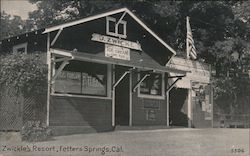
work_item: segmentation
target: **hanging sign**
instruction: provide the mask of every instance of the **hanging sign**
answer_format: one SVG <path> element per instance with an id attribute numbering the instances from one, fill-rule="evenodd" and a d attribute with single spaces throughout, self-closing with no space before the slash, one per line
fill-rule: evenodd
<path id="1" fill-rule="evenodd" d="M 91 40 L 94 41 L 105 43 L 118 46 L 127 48 L 132 49 L 138 50 L 142 51 L 140 43 L 129 41 L 113 37 L 97 34 L 93 33 L 95 34 L 92 34 L 92 36 Z"/>
<path id="2" fill-rule="evenodd" d="M 109 44 L 105 44 L 105 56 L 108 57 L 119 59 L 126 60 L 130 60 L 130 49 L 122 47 L 111 45 Z"/>

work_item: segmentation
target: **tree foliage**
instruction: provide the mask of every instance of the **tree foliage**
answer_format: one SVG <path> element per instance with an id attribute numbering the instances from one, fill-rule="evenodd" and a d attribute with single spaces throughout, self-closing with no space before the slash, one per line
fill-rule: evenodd
<path id="1" fill-rule="evenodd" d="M 41 59 L 41 55 L 39 53 L 35 54 L 21 54 L 17 53 L 19 54 L 10 54 L 3 56 L 3 54 L 0 58 L 0 86 L 4 87 L 5 86 L 12 86 L 15 88 L 16 94 L 20 94 L 21 93 L 25 95 L 33 94 L 35 93 L 39 94 L 41 93 L 45 93 L 46 89 L 47 77 L 47 68 L 45 64 Z"/>
<path id="2" fill-rule="evenodd" d="M 129 1 L 123 0 L 97 0 L 99 1 L 77 0 L 28 0 L 37 5 L 38 9 L 29 14 L 29 20 L 38 28 L 46 27 L 81 18 L 101 12 L 122 7 L 127 7 L 132 11 L 176 50 L 178 56 L 185 57 L 186 29 L 186 17 L 189 15 L 195 44 L 199 58 L 210 64 L 216 68 L 217 77 L 214 81 L 215 91 L 216 98 L 226 97 L 232 97 L 234 102 L 241 94 L 243 88 L 239 85 L 249 86 L 249 79 L 242 81 L 238 80 L 247 72 L 249 68 L 243 70 L 244 59 L 249 59 L 250 53 L 250 1 L 169 1 L 133 0 Z M 250 92 L 249 88 L 245 88 L 245 92 Z"/>
<path id="3" fill-rule="evenodd" d="M 6 13 L 7 12 L 2 11 L 1 14 L 1 21 L 0 25 L 1 29 L 0 37 L 1 35 L 0 39 L 6 38 L 14 35 L 22 33 L 24 31 L 25 23 L 21 18 L 20 16 L 16 16 L 10 17 L 12 16 Z"/>

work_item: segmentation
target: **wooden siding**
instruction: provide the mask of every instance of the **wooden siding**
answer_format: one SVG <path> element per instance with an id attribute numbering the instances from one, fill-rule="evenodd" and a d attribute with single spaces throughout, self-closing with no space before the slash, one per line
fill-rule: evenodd
<path id="1" fill-rule="evenodd" d="M 106 35 L 106 18 L 101 18 L 99 19 L 82 24 L 77 25 L 67 28 L 63 29 L 63 30 L 56 43 L 52 48 L 61 49 L 72 51 L 73 49 L 77 49 L 78 52 L 82 52 L 100 56 L 104 56 L 104 43 L 97 42 L 91 40 L 93 32 L 102 35 Z M 145 30 L 136 22 L 129 16 L 125 16 L 124 19 L 127 23 L 127 37 L 125 40 L 136 42 L 138 41 L 141 45 L 142 51 L 131 50 L 131 57 L 131 61 L 135 61 L 137 62 L 141 60 L 148 61 L 148 59 L 156 64 L 164 66 L 168 60 L 173 54 L 167 49 L 150 34 Z M 121 14 L 111 16 L 119 18 Z M 118 59 L 113 59 L 116 61 L 121 61 Z M 134 53 L 136 57 L 132 56 Z"/>
<path id="2" fill-rule="evenodd" d="M 0 44 L 0 47 L 2 54 L 12 52 L 13 48 L 13 46 L 18 45 L 24 43 L 28 43 L 27 46 L 27 52 L 30 53 L 37 51 L 46 52 L 46 45 L 47 43 L 46 38 L 46 34 L 42 34 L 43 29 L 41 29 L 36 31 L 27 33 L 28 34 L 24 34 L 17 36 L 13 37 L 3 40 L 2 39 L 2 44 Z"/>
<path id="3" fill-rule="evenodd" d="M 142 125 L 166 125 L 167 123 L 166 119 L 167 113 L 167 100 L 165 99 L 154 99 L 144 98 L 138 97 L 138 94 L 136 89 L 136 92 L 133 92 L 132 97 L 132 108 L 133 122 L 132 120 L 133 126 Z M 149 120 L 147 119 L 147 115 L 148 111 L 151 111 L 152 109 L 155 113 L 155 120 Z M 153 103 L 158 105 L 160 107 L 156 108 L 151 108 L 145 107 L 146 102 L 147 103 Z M 136 84 L 137 80 L 137 74 L 135 73 L 133 73 L 133 83 L 132 87 L 133 86 Z"/>
<path id="4" fill-rule="evenodd" d="M 65 97 L 51 96 L 50 115 L 50 126 L 89 126 L 97 129 L 100 127 L 111 126 L 111 100 L 107 99 L 84 98 L 82 97 Z"/>

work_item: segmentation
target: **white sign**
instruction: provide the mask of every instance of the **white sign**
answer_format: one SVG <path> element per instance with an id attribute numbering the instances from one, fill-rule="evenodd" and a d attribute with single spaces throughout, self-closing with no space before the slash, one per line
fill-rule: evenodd
<path id="1" fill-rule="evenodd" d="M 105 44 L 105 55 L 106 57 L 110 57 L 118 59 L 126 60 L 130 60 L 130 49 L 121 47 L 108 44 Z"/>
<path id="2" fill-rule="evenodd" d="M 109 44 L 123 47 L 133 49 L 142 51 L 140 50 L 142 50 L 141 47 L 140 43 L 138 43 L 134 42 L 121 39 L 120 39 L 113 37 L 97 34 L 93 33 L 95 34 L 92 34 L 92 36 L 91 40 L 94 41 L 105 43 Z"/>
<path id="3" fill-rule="evenodd" d="M 206 83 L 209 83 L 210 81 L 210 70 L 208 65 L 207 64 L 196 61 L 193 61 L 181 58 L 173 57 L 168 66 L 172 68 L 189 71 L 191 72 L 188 72 L 186 77 L 185 77 L 181 80 L 182 82 L 186 80 L 187 80 L 186 82 L 190 83 L 190 80 L 195 81 Z"/>

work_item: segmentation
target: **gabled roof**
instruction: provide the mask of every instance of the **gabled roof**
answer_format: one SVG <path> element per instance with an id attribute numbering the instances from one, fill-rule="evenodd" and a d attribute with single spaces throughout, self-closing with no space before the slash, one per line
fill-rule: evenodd
<path id="1" fill-rule="evenodd" d="M 42 33 L 47 33 L 62 29 L 76 25 L 80 24 L 94 20 L 108 16 L 119 13 L 124 12 L 126 12 L 128 14 L 139 24 L 147 31 L 153 36 L 163 45 L 175 55 L 176 55 L 176 51 L 173 49 L 164 41 L 156 34 L 147 26 L 137 17 L 136 17 L 134 13 L 132 13 L 129 9 L 125 8 L 120 8 L 122 9 L 119 9 L 107 12 L 100 14 L 99 14 L 85 18 L 78 20 L 66 23 L 51 27 L 44 29 L 46 30 Z"/>

